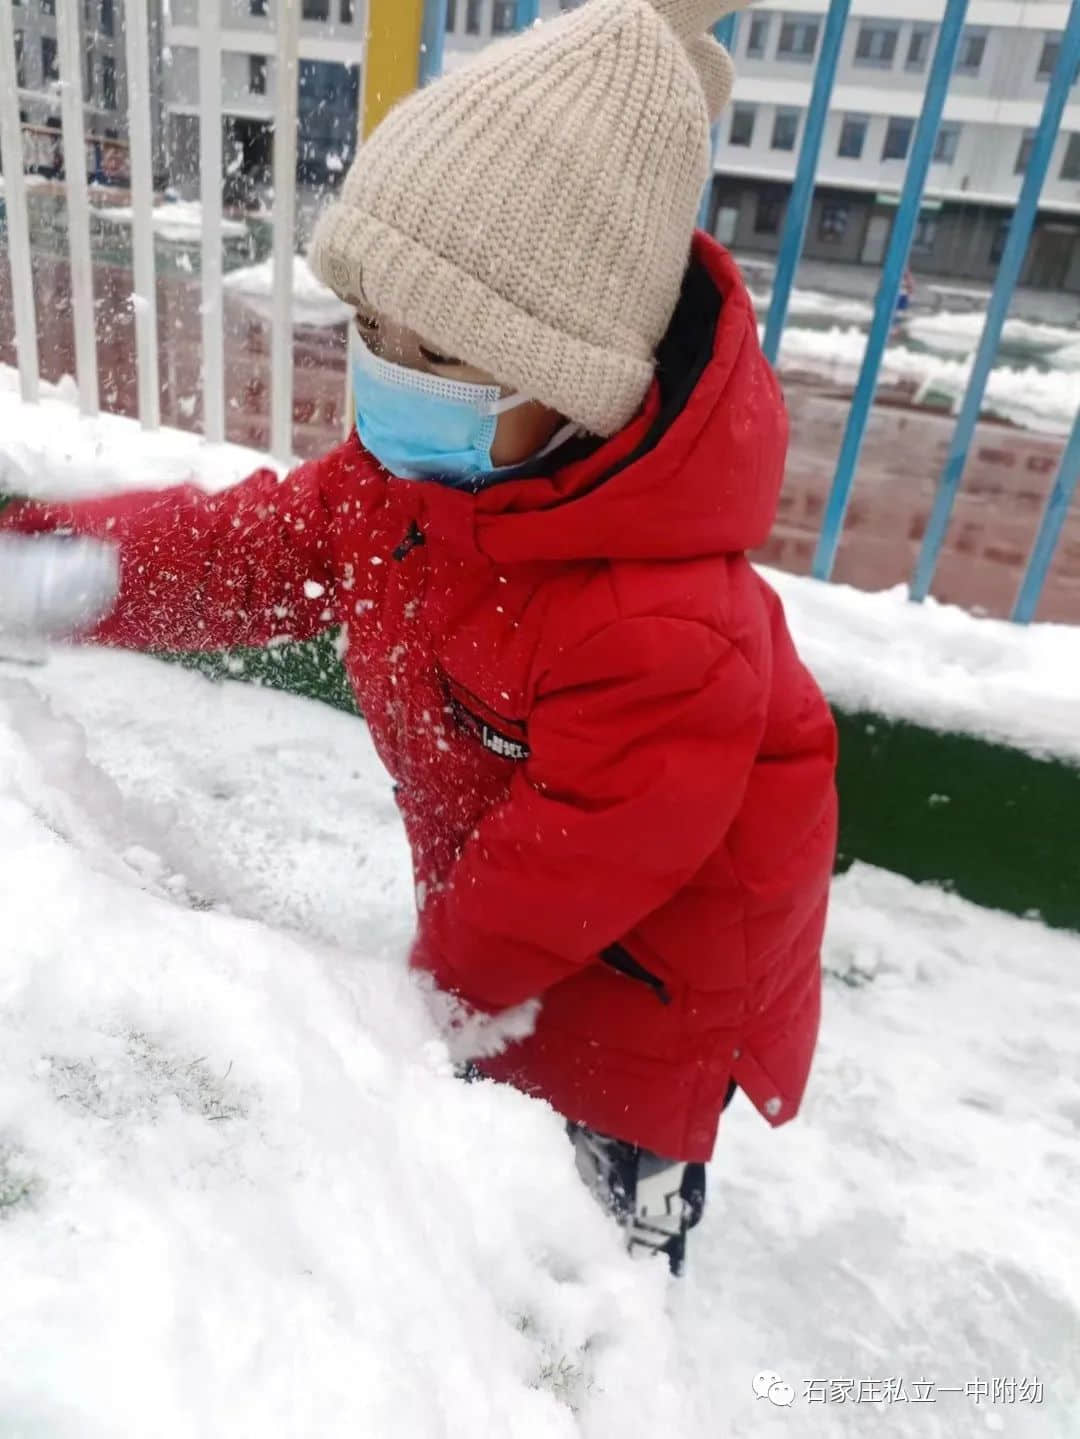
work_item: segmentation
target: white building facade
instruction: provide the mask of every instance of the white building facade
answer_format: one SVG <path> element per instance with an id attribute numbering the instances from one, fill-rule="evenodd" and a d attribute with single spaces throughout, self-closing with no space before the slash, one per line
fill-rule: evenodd
<path id="1" fill-rule="evenodd" d="M 447 0 L 446 28 L 447 63 L 449 67 L 482 47 L 492 40 L 514 32 L 517 26 L 518 0 Z M 564 11 L 576 8 L 586 0 L 540 0 L 539 15 L 540 20 L 553 18 Z"/>
<path id="2" fill-rule="evenodd" d="M 1055 0 L 973 0 L 950 86 L 911 259 L 914 270 L 989 281 L 996 269 L 1057 54 L 1068 6 Z M 884 255 L 922 100 L 942 10 L 940 0 L 854 0 L 828 115 L 804 254 L 809 257 L 879 265 Z M 733 105 L 721 122 L 712 201 L 712 224 L 719 238 L 739 251 L 776 252 L 826 18 L 824 0 L 764 0 L 739 18 L 735 55 L 739 75 Z M 1080 291 L 1080 87 L 1074 87 L 1057 140 L 1023 277 L 1026 284 Z"/>
<path id="3" fill-rule="evenodd" d="M 301 178 L 311 182 L 334 181 L 347 166 L 356 143 L 363 51 L 365 0 L 297 0 L 302 5 L 300 34 L 298 167 Z M 242 200 L 251 188 L 269 183 L 272 165 L 272 122 L 276 83 L 275 40 L 272 0 L 220 0 L 220 45 L 227 198 Z M 203 33 L 199 25 L 199 0 L 169 0 L 164 29 L 163 93 L 172 179 L 182 186 L 197 180 L 199 145 L 199 62 Z"/>

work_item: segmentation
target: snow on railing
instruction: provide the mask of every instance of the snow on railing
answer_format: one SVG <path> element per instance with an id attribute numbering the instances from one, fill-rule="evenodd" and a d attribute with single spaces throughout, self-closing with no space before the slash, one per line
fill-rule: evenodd
<path id="1" fill-rule="evenodd" d="M 872 320 L 815 556 L 814 574 L 831 577 L 919 207 L 969 0 L 944 0 L 935 57 L 881 275 Z M 912 584 L 912 598 L 921 600 L 929 591 L 966 463 L 1006 314 L 1022 268 L 1067 96 L 1080 60 L 1080 0 L 1072 2 L 980 340 Z M 296 188 L 300 0 L 278 0 L 275 49 L 273 258 L 271 349 L 271 449 L 286 464 L 293 455 L 292 299 Z M 223 285 L 221 0 L 198 0 L 203 432 L 212 444 L 225 440 Z M 148 9 L 134 0 L 125 9 L 133 237 L 133 285 L 139 412 L 143 426 L 154 429 L 160 421 L 154 255 Z M 779 352 L 811 207 L 821 142 L 851 0 L 830 0 L 793 184 L 781 236 L 764 345 L 773 361 Z M 32 404 L 39 396 L 39 378 L 19 91 L 10 83 L 0 85 L 0 129 L 16 348 L 22 398 Z M 65 164 L 76 369 L 80 409 L 95 415 L 99 402 L 86 166 Z M 1062 457 L 1013 612 L 1018 622 L 1032 619 L 1080 476 L 1080 416 Z M 56 6 L 63 155 L 84 154 L 82 71 L 77 9 L 73 1 Z M 432 80 L 440 70 L 448 0 L 371 0 L 394 7 L 395 28 L 406 10 L 421 22 L 417 81 Z M 0 0 L 0 75 L 16 75 L 13 0 Z M 520 29 L 537 22 L 538 0 L 519 0 L 516 18 Z M 737 17 L 729 16 L 716 27 L 717 37 L 736 49 Z M 709 223 L 711 184 L 702 205 L 702 224 Z"/>

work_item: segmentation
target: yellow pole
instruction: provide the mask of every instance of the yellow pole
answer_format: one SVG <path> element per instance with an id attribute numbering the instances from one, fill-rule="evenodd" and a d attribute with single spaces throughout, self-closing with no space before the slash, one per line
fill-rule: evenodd
<path id="1" fill-rule="evenodd" d="M 394 104 L 418 86 L 420 77 L 421 43 L 425 0 L 368 0 L 360 137 L 361 141 L 371 133 Z M 345 436 L 350 434 L 355 423 L 355 406 L 351 382 L 346 385 Z M 355 338 L 351 323 L 347 332 L 348 353 L 350 357 Z"/>
<path id="2" fill-rule="evenodd" d="M 416 88 L 419 82 L 424 0 L 368 0 L 368 12 L 364 74 L 362 136 L 366 138 L 396 102 Z"/>

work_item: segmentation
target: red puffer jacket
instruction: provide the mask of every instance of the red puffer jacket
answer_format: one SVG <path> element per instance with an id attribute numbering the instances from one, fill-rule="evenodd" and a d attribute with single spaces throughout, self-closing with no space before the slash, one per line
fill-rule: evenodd
<path id="1" fill-rule="evenodd" d="M 556 472 L 508 479 L 476 494 L 390 477 L 353 439 L 281 481 L 267 471 L 216 497 L 187 488 L 78 504 L 8 508 L 2 523 L 28 531 L 64 526 L 121 543 L 120 603 L 93 638 L 133 648 L 204 649 L 309 637 L 332 623 L 348 625 L 347 670 L 379 753 L 393 778 L 414 857 L 419 922 L 413 962 L 476 1007 L 491 1012 L 540 996 L 536 1031 L 481 1067 L 550 1102 L 560 1113 L 673 1158 L 707 1159 L 731 1076 L 774 1125 L 794 1116 L 806 1083 L 819 1022 L 819 951 L 835 842 L 834 730 L 825 701 L 793 649 L 778 600 L 743 556 L 769 532 L 784 469 L 787 421 L 777 385 L 759 350 L 752 307 L 731 258 L 699 236 L 676 318 L 658 356 L 658 379 L 641 414 L 617 437 L 562 461 Z"/>

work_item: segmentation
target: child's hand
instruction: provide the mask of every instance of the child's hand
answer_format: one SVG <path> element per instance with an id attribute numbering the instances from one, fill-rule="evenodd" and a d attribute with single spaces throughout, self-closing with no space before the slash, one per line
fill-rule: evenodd
<path id="1" fill-rule="evenodd" d="M 36 636 L 61 637 L 91 628 L 111 611 L 119 591 L 119 562 L 116 547 L 94 540 L 48 535 L 29 537 L 0 534 L 0 633 Z"/>

